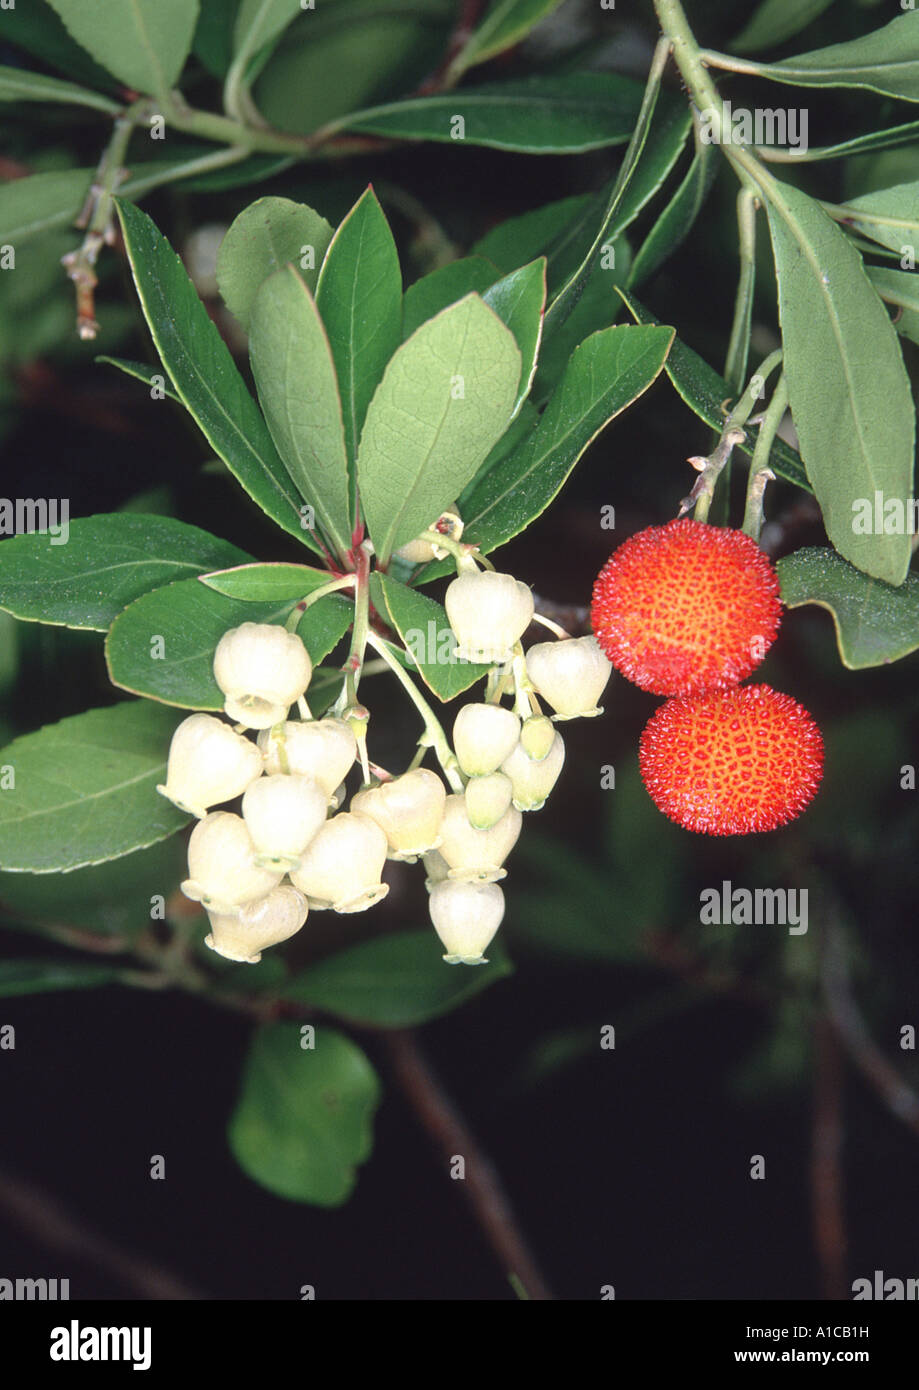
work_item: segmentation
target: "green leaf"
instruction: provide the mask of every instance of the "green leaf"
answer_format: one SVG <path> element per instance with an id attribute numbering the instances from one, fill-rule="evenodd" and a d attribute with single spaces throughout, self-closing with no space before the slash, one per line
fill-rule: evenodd
<path id="1" fill-rule="evenodd" d="M 277 38 L 296 16 L 302 13 L 303 8 L 298 0 L 242 0 L 234 29 L 234 49 L 236 53 L 254 54 Z"/>
<path id="2" fill-rule="evenodd" d="M 780 45 L 806 27 L 833 4 L 835 0 L 763 0 L 741 32 L 729 45 L 729 51 L 740 53 L 755 51 Z"/>
<path id="3" fill-rule="evenodd" d="M 94 360 L 98 363 L 104 363 L 114 366 L 127 375 L 132 377 L 155 389 L 162 391 L 164 395 L 177 403 L 182 404 L 181 400 L 163 372 L 147 364 L 105 355 L 100 355 Z"/>
<path id="4" fill-rule="evenodd" d="M 890 303 L 919 313 L 919 273 L 912 271 L 904 271 L 873 267 L 866 267 L 869 279 L 883 299 Z"/>
<path id="5" fill-rule="evenodd" d="M 852 530 L 852 502 L 880 490 L 890 497 L 906 497 L 912 480 L 915 431 L 914 408 L 895 330 L 865 274 L 859 255 L 818 204 L 801 191 L 770 179 L 764 189 L 779 288 L 779 313 L 791 410 L 807 472 L 821 508 L 829 539 L 845 558 L 875 577 L 896 585 L 903 581 L 910 561 L 909 536 L 857 535 Z"/>
<path id="6" fill-rule="evenodd" d="M 260 602 L 220 594 L 197 579 L 181 580 L 147 594 L 128 606 L 115 620 L 106 639 L 105 652 L 110 677 L 115 685 L 169 705 L 214 711 L 223 709 L 223 696 L 213 677 L 213 659 L 218 641 L 227 630 L 249 620 L 258 623 L 284 623 L 294 606 L 296 597 Z M 334 595 L 314 603 L 302 619 L 297 629 L 315 665 L 333 649 L 353 618 L 352 605 Z"/>
<path id="7" fill-rule="evenodd" d="M 912 144 L 919 140 L 919 120 L 884 129 L 874 131 L 828 146 L 820 147 L 820 160 L 834 159 L 877 150 L 890 149 L 908 144 Z"/>
<path id="8" fill-rule="evenodd" d="M 680 396 L 699 418 L 721 433 L 726 417 L 720 406 L 731 397 L 731 389 L 722 376 L 676 336 L 665 363 L 665 371 Z M 812 491 L 799 454 L 783 441 L 776 438 L 770 451 L 769 466 L 778 475 L 806 491 Z M 629 293 L 619 288 L 618 292 L 638 323 L 652 325 L 659 321 Z M 758 430 L 747 426 L 745 442 L 738 446 L 741 452 L 752 458 Z"/>
<path id="9" fill-rule="evenodd" d="M 494 0 L 489 10 L 451 65 L 451 72 L 458 74 L 477 64 L 484 62 L 520 42 L 536 24 L 559 7 L 563 0 Z"/>
<path id="10" fill-rule="evenodd" d="M 502 271 L 506 273 L 536 258 L 547 250 L 556 238 L 562 235 L 570 225 L 597 202 L 592 194 L 584 194 L 565 198 L 506 220 L 486 233 L 472 248 L 473 255 L 491 261 Z"/>
<path id="11" fill-rule="evenodd" d="M 314 551 L 319 549 L 301 522 L 301 501 L 275 448 L 266 425 L 213 322 L 208 315 L 178 257 L 147 216 L 131 204 L 116 200 L 132 271 L 150 331 L 164 365 L 179 396 L 213 448 L 248 493 L 277 524 Z"/>
<path id="12" fill-rule="evenodd" d="M 15 922 L 3 921 L 3 925 L 54 936 L 54 928 L 62 924 L 87 930 L 95 935 L 128 936 L 149 930 L 155 897 L 168 900 L 186 874 L 186 852 L 183 838 L 176 835 L 113 861 L 58 874 L 0 873 L 0 908 L 7 917 L 15 916 Z"/>
<path id="13" fill-rule="evenodd" d="M 118 981 L 119 973 L 114 967 L 63 960 L 59 961 L 42 959 L 34 960 L 19 959 L 0 962 L 0 997 L 9 997 L 56 991 L 97 987 Z"/>
<path id="14" fill-rule="evenodd" d="M 199 12 L 198 0 L 106 0 L 103 14 L 98 0 L 49 0 L 75 40 L 124 84 L 140 93 L 165 97 L 176 84 L 190 50 Z"/>
<path id="15" fill-rule="evenodd" d="M 257 1029 L 244 1069 L 240 1095 L 228 1128 L 229 1147 L 246 1175 L 279 1197 L 331 1208 L 345 1203 L 355 1184 L 357 1167 L 368 1159 L 372 1150 L 372 1120 L 380 1098 L 379 1080 L 363 1052 L 345 1036 L 323 1025 L 316 1027 L 314 1048 L 303 1048 L 300 1026 L 295 1023 L 272 1023 Z"/>
<path id="16" fill-rule="evenodd" d="M 352 477 L 360 437 L 369 404 L 390 358 L 400 343 L 401 324 L 402 282 L 398 254 L 390 227 L 371 187 L 367 189 L 336 230 L 320 272 L 315 299 L 329 340 L 340 392 L 345 435 L 345 446 Z"/>
<path id="17" fill-rule="evenodd" d="M 691 116 L 685 105 L 669 98 L 662 98 L 646 112 L 645 138 L 624 163 L 617 179 L 613 181 L 605 205 L 597 205 L 597 210 L 588 208 L 579 220 L 579 230 L 570 229 L 562 236 L 560 245 L 549 247 L 550 272 L 556 276 L 554 263 L 562 250 L 567 257 L 580 251 L 579 262 L 553 296 L 546 314 L 545 331 L 547 338 L 571 313 L 590 277 L 601 262 L 603 252 L 631 223 L 662 186 L 684 147 L 691 127 Z"/>
<path id="18" fill-rule="evenodd" d="M 491 308 L 514 335 L 521 355 L 521 372 L 512 414 L 516 415 L 529 391 L 535 373 L 541 338 L 546 299 L 546 258 L 540 258 L 497 281 L 482 294 L 483 302 Z"/>
<path id="19" fill-rule="evenodd" d="M 402 336 L 405 341 L 427 320 L 472 292 L 480 294 L 494 284 L 500 274 L 495 264 L 479 256 L 470 256 L 446 264 L 416 281 L 404 294 Z"/>
<path id="20" fill-rule="evenodd" d="M 250 359 L 260 401 L 272 438 L 299 493 L 314 508 L 316 520 L 329 543 L 343 556 L 349 549 L 351 532 L 348 467 L 338 385 L 330 345 L 315 302 L 296 270 L 289 266 L 264 281 L 255 299 L 250 322 Z"/>
<path id="21" fill-rule="evenodd" d="M 428 687 L 444 702 L 451 700 L 488 674 L 489 666 L 465 661 L 456 656 L 456 640 L 444 609 L 441 604 L 387 576 L 376 572 L 371 577 L 371 599 L 378 611 L 388 615 L 413 660 L 410 667 L 414 666 Z"/>
<path id="22" fill-rule="evenodd" d="M 121 109 L 118 103 L 103 95 L 53 77 L 46 76 L 15 67 L 0 66 L 0 101 L 46 101 L 86 106 L 108 114 L 115 114 Z"/>
<path id="23" fill-rule="evenodd" d="M 109 90 L 115 86 L 112 76 L 98 65 L 70 35 L 56 12 L 46 0 L 29 0 L 28 4 L 17 3 L 3 11 L 3 42 L 12 44 L 65 74 L 67 78 L 81 82 L 91 87 Z"/>
<path id="24" fill-rule="evenodd" d="M 24 178 L 9 180 L 0 185 L 0 241 L 18 248 L 26 241 L 40 233 L 72 223 L 81 210 L 94 176 L 93 169 L 75 169 L 36 174 Z"/>
<path id="25" fill-rule="evenodd" d="M 846 668 L 857 670 L 889 663 L 898 660 L 919 648 L 919 577 L 910 574 L 901 586 L 895 588 L 864 574 L 829 548 L 805 548 L 777 561 L 783 603 L 790 608 L 816 603 L 832 614 L 840 656 Z"/>
<path id="26" fill-rule="evenodd" d="M 263 282 L 287 264 L 293 263 L 310 289 L 314 291 L 322 261 L 332 237 L 332 229 L 328 222 L 309 206 L 281 197 L 263 197 L 251 204 L 238 215 L 229 228 L 219 248 L 217 259 L 217 279 L 221 294 L 227 306 L 244 328 L 248 329 L 250 316 L 257 293 Z M 312 265 L 303 266 L 303 259 L 312 260 Z"/>
<path id="27" fill-rule="evenodd" d="M 535 431 L 513 452 L 489 471 L 463 501 L 464 537 L 488 553 L 522 531 L 550 505 L 584 451 L 606 424 L 642 394 L 659 374 L 673 339 L 673 329 L 666 327 L 637 329 L 631 325 L 612 327 L 589 336 L 572 355 L 561 382 L 546 407 Z"/>
<path id="28" fill-rule="evenodd" d="M 393 138 L 467 144 L 532 154 L 569 154 L 627 142 L 641 104 L 642 86 L 628 78 L 608 74 L 581 72 L 574 74 L 529 77 L 476 88 L 418 97 L 357 112 L 341 120 L 341 128 Z M 455 121 L 460 116 L 465 124 L 461 129 Z"/>
<path id="29" fill-rule="evenodd" d="M 233 54 L 233 29 L 240 0 L 201 0 L 200 13 L 193 40 L 193 52 L 212 76 L 222 79 L 226 76 Z"/>
<path id="30" fill-rule="evenodd" d="M 395 353 L 370 404 L 360 444 L 357 469 L 361 501 L 380 566 L 385 564 L 393 550 L 412 539 L 433 522 L 472 477 L 510 421 L 521 373 L 521 357 L 513 336 L 477 295 L 470 295 L 423 324 Z"/>
<path id="31" fill-rule="evenodd" d="M 332 579 L 330 573 L 307 566 L 285 563 L 263 563 L 255 562 L 201 575 L 201 582 L 217 592 L 236 600 L 273 603 L 296 602 Z"/>
<path id="32" fill-rule="evenodd" d="M 719 160 L 715 147 L 700 141 L 697 145 L 692 163 L 670 201 L 660 214 L 636 253 L 628 273 L 627 282 L 629 287 L 639 285 L 652 276 L 681 244 L 689 233 L 706 199 L 719 168 Z"/>
<path id="33" fill-rule="evenodd" d="M 739 60 L 731 64 L 737 71 L 748 72 L 783 83 L 804 87 L 840 86 L 862 88 L 910 101 L 919 101 L 919 10 L 913 10 L 894 19 L 886 25 L 862 37 L 793 57 L 774 64 L 762 64 Z"/>
<path id="34" fill-rule="evenodd" d="M 123 608 L 143 594 L 171 582 L 247 560 L 247 555 L 236 547 L 196 527 L 164 516 L 116 513 L 77 519 L 70 523 L 67 544 L 54 544 L 54 538 L 37 532 L 9 537 L 0 550 L 0 606 L 21 619 L 104 632 Z"/>
<path id="35" fill-rule="evenodd" d="M 470 971 L 445 966 L 435 933 L 428 931 L 404 931 L 359 943 L 323 960 L 291 979 L 280 992 L 281 997 L 329 1012 L 358 1023 L 387 1028 L 412 1027 L 445 1014 L 512 972 L 512 966 L 496 942 L 489 950 L 489 964 Z"/>
<path id="36" fill-rule="evenodd" d="M 853 226 L 864 235 L 902 256 L 913 252 L 919 237 L 919 181 L 879 190 L 859 198 L 848 200 L 846 207 L 853 209 L 853 216 L 846 219 L 845 225 Z"/>
<path id="37" fill-rule="evenodd" d="M 133 701 L 67 718 L 17 739 L 0 751 L 0 767 L 13 769 L 14 786 L 0 791 L 0 864 L 5 871 L 39 873 L 64 872 L 116 858 L 164 839 L 186 824 L 189 819 L 156 792 L 156 784 L 164 782 L 169 742 L 178 721 L 173 712 L 141 701 Z"/>

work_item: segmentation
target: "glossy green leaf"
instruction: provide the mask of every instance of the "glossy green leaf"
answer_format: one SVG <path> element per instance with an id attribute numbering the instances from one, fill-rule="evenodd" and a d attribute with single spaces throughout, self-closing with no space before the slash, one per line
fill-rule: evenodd
<path id="1" fill-rule="evenodd" d="M 901 255 L 914 254 L 919 237 L 919 180 L 879 190 L 858 198 L 848 200 L 845 207 L 853 209 L 852 219 L 847 219 L 846 225 L 853 226 L 862 234 Z"/>
<path id="2" fill-rule="evenodd" d="M 429 96 L 420 96 L 354 113 L 341 122 L 349 130 L 401 139 L 459 143 L 534 154 L 569 154 L 627 142 L 641 104 L 642 86 L 629 78 L 608 74 L 581 72 L 574 74 L 538 76 Z"/>
<path id="3" fill-rule="evenodd" d="M 472 477 L 511 419 L 521 373 L 521 356 L 511 333 L 477 295 L 470 295 L 423 324 L 394 354 L 370 405 L 360 443 L 357 471 L 362 506 L 380 564 L 385 564 L 393 550 L 412 539 L 433 522 Z"/>
<path id="4" fill-rule="evenodd" d="M 95 359 L 97 363 L 112 365 L 127 375 L 161 392 L 176 403 L 182 404 L 181 399 L 177 394 L 163 371 L 147 364 L 101 354 Z"/>
<path id="5" fill-rule="evenodd" d="M 763 0 L 752 17 L 729 46 L 731 52 L 743 53 L 778 46 L 801 31 L 833 4 L 835 0 Z"/>
<path id="6" fill-rule="evenodd" d="M 828 146 L 820 146 L 820 160 L 848 157 L 857 154 L 895 148 L 919 142 L 919 121 L 913 121 L 884 129 L 872 131 Z"/>
<path id="7" fill-rule="evenodd" d="M 605 205 L 586 209 L 581 218 L 579 231 L 568 229 L 561 239 L 566 257 L 580 252 L 580 260 L 553 294 L 546 313 L 545 332 L 547 339 L 572 311 L 591 276 L 602 261 L 603 253 L 631 223 L 662 186 L 684 147 L 691 127 L 691 116 L 684 104 L 668 97 L 661 98 L 645 112 L 645 138 L 630 154 L 611 186 Z M 555 263 L 562 248 L 561 244 L 547 249 L 552 277 L 557 274 Z"/>
<path id="8" fill-rule="evenodd" d="M 91 169 L 70 169 L 30 175 L 24 178 L 9 180 L 0 185 L 0 242 L 18 247 L 31 238 L 43 232 L 68 225 L 77 217 L 89 191 L 95 172 Z"/>
<path id="9" fill-rule="evenodd" d="M 167 94 L 176 84 L 190 50 L 199 11 L 198 0 L 105 0 L 104 8 L 97 0 L 49 0 L 75 40 L 124 84 L 138 92 L 161 96 Z"/>
<path id="10" fill-rule="evenodd" d="M 339 386 L 345 435 L 345 446 L 352 478 L 361 433 L 369 403 L 401 338 L 402 280 L 397 249 L 386 217 L 371 188 L 367 189 L 336 230 L 320 273 L 315 299 L 329 340 Z"/>
<path id="11" fill-rule="evenodd" d="M 0 873 L 0 922 L 20 930 L 53 936 L 55 928 L 61 925 L 86 930 L 94 935 L 129 936 L 150 929 L 153 911 L 160 909 L 159 899 L 169 900 L 188 871 L 184 838 L 176 834 L 149 847 L 105 863 L 70 871 L 66 874 Z"/>
<path id="12" fill-rule="evenodd" d="M 119 972 L 114 967 L 66 960 L 39 959 L 35 960 L 15 959 L 0 962 L 0 997 L 10 997 L 73 989 L 94 988 L 118 981 Z"/>
<path id="13" fill-rule="evenodd" d="M 372 1150 L 372 1120 L 380 1098 L 380 1082 L 363 1052 L 349 1039 L 325 1025 L 316 1026 L 314 1047 L 305 1049 L 299 1024 L 274 1022 L 257 1029 L 245 1065 L 239 1098 L 228 1128 L 229 1147 L 246 1175 L 279 1197 L 334 1208 L 347 1200 L 355 1184 L 357 1167 L 368 1159 Z"/>
<path id="14" fill-rule="evenodd" d="M 470 256 L 449 263 L 421 278 L 406 290 L 403 301 L 403 340 L 408 339 L 424 322 L 471 293 L 481 294 L 499 278 L 500 272 L 495 264 L 479 256 Z"/>
<path id="15" fill-rule="evenodd" d="M 699 141 L 691 164 L 680 184 L 637 250 L 627 276 L 628 287 L 639 285 L 652 276 L 682 243 L 692 228 L 707 197 L 719 168 L 719 157 L 715 147 Z"/>
<path id="16" fill-rule="evenodd" d="M 186 824 L 189 819 L 156 792 L 156 785 L 164 781 L 169 743 L 178 721 L 174 712 L 140 701 L 132 701 L 68 718 L 17 739 L 0 751 L 0 766 L 11 771 L 14 784 L 0 791 L 0 866 L 4 871 L 43 873 L 66 871 L 114 859 L 160 841 Z"/>
<path id="17" fill-rule="evenodd" d="M 449 701 L 488 674 L 490 668 L 486 665 L 471 663 L 457 657 L 455 636 L 441 604 L 385 575 L 375 573 L 371 580 L 371 598 L 378 610 L 388 614 L 406 649 L 413 659 L 408 668 L 414 667 L 431 690 L 443 701 Z"/>
<path id="18" fill-rule="evenodd" d="M 883 27 L 859 38 L 826 47 L 772 64 L 764 64 L 735 60 L 732 67 L 780 82 L 803 87 L 853 87 L 862 88 L 910 101 L 919 101 L 919 10 L 913 10 L 895 18 Z"/>
<path id="19" fill-rule="evenodd" d="M 120 611 L 144 593 L 174 581 L 246 561 L 246 553 L 198 528 L 165 516 L 113 513 L 70 521 L 67 544 L 58 544 L 50 534 L 33 533 L 11 536 L 0 549 L 0 606 L 23 620 L 105 631 Z"/>
<path id="20" fill-rule="evenodd" d="M 318 550 L 301 513 L 302 502 L 278 454 L 266 425 L 214 323 L 210 319 L 178 257 L 147 216 L 135 206 L 116 200 L 132 271 L 150 331 L 164 365 L 179 396 L 213 448 L 248 493 L 277 524 L 313 550 Z"/>
<path id="21" fill-rule="evenodd" d="M 256 295 L 250 322 L 250 359 L 260 402 L 275 444 L 298 491 L 315 512 L 315 519 L 328 541 L 342 556 L 349 550 L 351 533 L 348 467 L 339 390 L 329 341 L 312 295 L 296 271 L 288 266 L 265 281 Z"/>
<path id="22" fill-rule="evenodd" d="M 541 258 L 499 279 L 482 294 L 483 302 L 491 308 L 514 335 L 521 357 L 521 371 L 513 410 L 516 415 L 529 391 L 536 368 L 541 339 L 546 299 L 546 258 Z"/>
<path id="23" fill-rule="evenodd" d="M 212 76 L 222 79 L 226 76 L 233 54 L 233 31 L 241 0 L 201 0 L 199 17 L 194 35 L 193 52 Z"/>
<path id="24" fill-rule="evenodd" d="M 299 0 L 242 0 L 238 12 L 234 29 L 234 48 L 236 53 L 254 54 L 277 38 L 296 16 L 304 12 Z"/>
<path id="25" fill-rule="evenodd" d="M 673 329 L 665 327 L 635 329 L 632 325 L 608 328 L 587 338 L 573 354 L 561 382 L 545 408 L 537 428 L 512 453 L 490 470 L 464 499 L 461 510 L 465 521 L 464 539 L 476 543 L 486 554 L 524 530 L 553 500 L 582 454 L 607 423 L 641 395 L 660 373 L 673 338 Z"/>
<path id="26" fill-rule="evenodd" d="M 852 528 L 852 501 L 880 490 L 890 497 L 906 496 L 912 480 L 915 433 L 915 412 L 896 334 L 885 310 L 867 278 L 859 255 L 817 203 L 795 188 L 770 180 L 764 190 L 779 287 L 779 312 L 791 409 L 807 473 L 820 505 L 829 539 L 844 557 L 873 576 L 897 585 L 904 580 L 911 556 L 908 536 L 856 535 Z"/>
<path id="27" fill-rule="evenodd" d="M 597 202 L 592 194 L 584 194 L 561 199 L 506 220 L 493 228 L 475 243 L 472 249 L 474 255 L 492 262 L 503 272 L 507 273 L 545 253 L 555 240 L 563 235 L 575 219 L 579 218 Z"/>
<path id="28" fill-rule="evenodd" d="M 280 992 L 281 997 L 361 1023 L 386 1028 L 412 1027 L 447 1013 L 512 972 L 512 967 L 497 941 L 489 948 L 487 965 L 473 969 L 447 967 L 443 960 L 443 949 L 432 929 L 421 931 L 404 931 L 363 941 L 317 963 L 290 980 Z"/>
<path id="29" fill-rule="evenodd" d="M 47 0 L 29 0 L 29 4 L 17 3 L 2 11 L 3 40 L 65 74 L 67 78 L 101 90 L 113 90 L 115 85 L 112 75 L 93 60 L 82 46 L 72 38 L 59 16 Z"/>
<path id="30" fill-rule="evenodd" d="M 230 598 L 252 602 L 282 603 L 298 601 L 324 584 L 329 583 L 332 577 L 328 572 L 306 566 L 286 563 L 263 563 L 258 562 L 201 574 L 201 582 L 209 588 Z"/>
<path id="31" fill-rule="evenodd" d="M 328 222 L 310 207 L 286 198 L 272 196 L 258 199 L 243 210 L 231 224 L 221 244 L 217 259 L 217 279 L 221 294 L 227 306 L 244 328 L 248 329 L 251 310 L 259 289 L 265 280 L 289 263 L 294 264 L 306 284 L 313 291 L 332 235 L 332 229 Z"/>
<path id="32" fill-rule="evenodd" d="M 665 364 L 665 371 L 681 398 L 700 419 L 719 432 L 723 429 L 726 417 L 721 405 L 731 398 L 731 390 L 724 378 L 679 338 L 675 337 Z M 769 466 L 776 474 L 806 491 L 812 491 L 799 454 L 781 439 L 775 439 L 770 453 Z M 620 289 L 618 293 L 638 323 L 653 325 L 659 321 L 633 295 Z M 752 458 L 758 430 L 748 427 L 745 442 L 738 446 L 739 451 Z"/>
<path id="33" fill-rule="evenodd" d="M 563 0 L 494 0 L 488 11 L 466 43 L 451 67 L 453 72 L 460 73 L 475 65 L 486 61 L 520 42 L 536 24 L 559 7 Z"/>
<path id="34" fill-rule="evenodd" d="M 858 669 L 886 664 L 898 660 L 919 648 L 919 577 L 910 574 L 900 587 L 892 587 L 856 569 L 833 550 L 826 548 L 806 548 L 780 559 L 777 564 L 783 602 L 790 608 L 816 603 L 832 614 L 841 659 L 847 668 Z M 878 518 L 883 524 L 884 512 L 882 503 Z M 871 498 L 872 512 L 876 502 Z"/>
<path id="35" fill-rule="evenodd" d="M 46 101 L 84 106 L 109 114 L 114 114 L 120 110 L 118 103 L 104 95 L 52 77 L 46 76 L 16 67 L 0 66 L 0 101 Z"/>

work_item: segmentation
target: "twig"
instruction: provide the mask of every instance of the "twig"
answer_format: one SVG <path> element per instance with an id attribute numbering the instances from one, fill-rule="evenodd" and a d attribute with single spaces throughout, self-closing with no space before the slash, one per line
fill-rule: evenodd
<path id="1" fill-rule="evenodd" d="M 419 1049 L 411 1032 L 399 1030 L 378 1033 L 388 1050 L 395 1075 L 418 1118 L 448 1160 L 461 1155 L 465 1161 L 465 1176 L 462 1187 L 480 1226 L 513 1286 L 520 1284 L 529 1300 L 550 1301 L 552 1297 L 519 1228 L 497 1172 L 476 1141 Z"/>
<path id="2" fill-rule="evenodd" d="M 828 1300 L 845 1300 L 849 1295 L 847 1280 L 847 1241 L 844 1210 L 844 1187 L 841 1163 L 841 1153 L 844 1135 L 842 1112 L 843 1058 L 840 1042 L 827 1015 L 823 1012 L 817 1017 L 815 1031 L 815 1072 L 811 1162 L 811 1182 L 814 1240 L 820 1266 L 823 1297 Z"/>
<path id="3" fill-rule="evenodd" d="M 120 1248 L 72 1215 L 58 1199 L 34 1185 L 0 1170 L 0 1208 L 14 1225 L 57 1254 L 86 1261 L 104 1270 L 134 1289 L 144 1298 L 158 1300 L 193 1301 L 209 1297 L 178 1279 L 168 1270 L 155 1264 L 146 1256 L 139 1257 Z"/>

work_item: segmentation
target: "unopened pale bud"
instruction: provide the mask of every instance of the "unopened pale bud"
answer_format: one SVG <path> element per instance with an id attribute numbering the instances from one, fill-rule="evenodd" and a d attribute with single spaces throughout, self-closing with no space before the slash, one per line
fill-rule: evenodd
<path id="1" fill-rule="evenodd" d="M 473 662 L 491 664 L 504 663 L 511 660 L 514 647 L 532 620 L 534 609 L 533 596 L 528 586 L 510 575 L 487 571 L 459 574 L 448 587 L 444 601 L 449 621 L 457 639 L 456 655 Z"/>
<path id="2" fill-rule="evenodd" d="M 526 653 L 527 674 L 538 693 L 552 705 L 559 719 L 597 716 L 603 712 L 597 704 L 612 672 L 612 666 L 593 635 L 537 644 Z"/>
<path id="3" fill-rule="evenodd" d="M 483 953 L 495 935 L 504 915 L 504 895 L 497 883 L 445 881 L 435 886 L 429 895 L 429 911 L 434 927 L 446 950 L 444 960 L 451 964 L 460 963 L 474 965 L 487 963 Z"/>
<path id="4" fill-rule="evenodd" d="M 423 856 L 423 863 L 426 875 L 425 882 L 426 887 L 429 893 L 436 884 L 449 878 L 450 868 L 438 849 L 430 851 Z"/>
<path id="5" fill-rule="evenodd" d="M 393 859 L 413 859 L 438 846 L 440 842 L 440 829 L 446 798 L 446 791 L 440 778 L 428 769 L 418 768 L 379 786 L 359 791 L 351 800 L 351 811 L 371 818 L 384 831 Z"/>
<path id="6" fill-rule="evenodd" d="M 556 732 L 550 751 L 542 761 L 536 761 L 530 758 L 520 743 L 501 767 L 513 783 L 513 804 L 520 811 L 538 810 L 542 807 L 560 775 L 564 761 L 565 751 L 562 737 Z"/>
<path id="7" fill-rule="evenodd" d="M 299 863 L 302 853 L 327 819 L 327 797 L 318 784 L 309 778 L 297 775 L 269 774 L 250 784 L 242 800 L 242 814 L 256 849 L 258 862 L 268 867 L 288 868 Z"/>
<path id="8" fill-rule="evenodd" d="M 181 809 L 203 819 L 210 807 L 237 798 L 261 773 L 261 755 L 255 744 L 220 720 L 208 714 L 199 713 L 182 720 L 173 734 L 168 757 L 166 784 L 157 786 L 158 791 Z"/>
<path id="9" fill-rule="evenodd" d="M 218 644 L 214 659 L 214 676 L 225 697 L 225 711 L 233 719 L 249 728 L 266 729 L 286 718 L 290 707 L 303 695 L 309 684 L 312 672 L 311 660 L 300 637 L 277 625 L 246 622 L 225 633 Z"/>
<path id="10" fill-rule="evenodd" d="M 488 829 L 478 829 L 469 822 L 464 794 L 458 793 L 447 798 L 441 829 L 441 844 L 438 850 L 449 867 L 450 880 L 461 879 L 492 881 L 505 877 L 504 862 L 519 837 L 523 816 L 512 805 L 500 820 Z"/>
<path id="11" fill-rule="evenodd" d="M 467 776 L 482 776 L 495 772 L 517 743 L 521 727 L 519 717 L 510 710 L 497 705 L 482 703 L 470 703 L 463 706 L 457 714 L 453 728 L 453 745 L 460 767 Z"/>
<path id="12" fill-rule="evenodd" d="M 277 887 L 264 897 L 246 904 L 235 913 L 225 914 L 208 911 L 212 933 L 205 938 L 205 945 L 227 959 L 257 964 L 263 950 L 287 940 L 299 931 L 307 920 L 308 906 L 306 898 L 295 888 L 286 884 Z"/>
<path id="13" fill-rule="evenodd" d="M 231 912 L 245 903 L 267 895 L 281 880 L 283 873 L 257 865 L 255 847 L 245 823 L 239 815 L 226 812 L 212 812 L 197 824 L 191 835 L 188 848 L 189 877 L 181 884 L 182 892 L 188 897 L 219 913 Z"/>
<path id="14" fill-rule="evenodd" d="M 313 839 L 303 856 L 299 867 L 291 870 L 290 877 L 295 886 L 308 897 L 311 907 L 332 908 L 341 914 L 363 911 L 386 896 L 389 887 L 380 880 L 388 849 L 386 836 L 376 823 L 365 816 L 343 812 L 332 817 Z"/>
<path id="15" fill-rule="evenodd" d="M 519 742 L 525 753 L 532 761 L 541 762 L 549 755 L 556 737 L 556 731 L 551 719 L 543 715 L 536 715 L 524 720 L 521 730 Z"/>
<path id="16" fill-rule="evenodd" d="M 496 772 L 480 777 L 471 777 L 465 789 L 465 801 L 467 815 L 471 824 L 477 829 L 488 829 L 497 823 L 505 814 L 511 805 L 513 796 L 513 785 L 508 777 L 503 772 Z"/>
<path id="17" fill-rule="evenodd" d="M 289 773 L 308 777 L 317 782 L 329 799 L 333 796 L 351 768 L 357 755 L 357 744 L 349 725 L 342 719 L 331 717 L 313 721 L 287 721 L 280 728 L 263 731 L 257 738 L 264 755 L 267 773 Z"/>
<path id="18" fill-rule="evenodd" d="M 422 564 L 446 558 L 448 551 L 442 547 L 424 539 L 417 538 L 404 545 L 394 552 L 395 556 L 410 564 Z M 459 541 L 463 531 L 463 524 L 455 502 L 426 530 L 438 530 L 448 538 Z"/>

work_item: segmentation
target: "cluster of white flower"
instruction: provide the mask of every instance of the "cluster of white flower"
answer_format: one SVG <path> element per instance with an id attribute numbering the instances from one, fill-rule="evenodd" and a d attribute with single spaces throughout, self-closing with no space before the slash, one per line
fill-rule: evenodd
<path id="1" fill-rule="evenodd" d="M 385 860 L 424 861 L 431 916 L 449 963 L 479 964 L 504 915 L 503 865 L 520 834 L 523 813 L 541 808 L 561 772 L 565 750 L 556 722 L 594 714 L 612 668 L 593 637 L 562 638 L 522 649 L 519 641 L 535 615 L 531 591 L 512 576 L 468 567 L 448 586 L 445 602 L 460 657 L 492 666 L 487 701 L 463 705 L 455 720 L 448 769 L 452 795 L 438 774 L 419 765 L 394 778 L 377 768 L 372 779 L 363 753 L 364 782 L 345 811 L 346 778 L 357 761 L 365 729 L 346 717 L 311 718 L 303 697 L 312 678 L 311 660 L 299 636 L 275 625 L 248 622 L 223 634 L 215 653 L 214 673 L 234 728 L 211 714 L 195 713 L 178 725 L 172 740 L 163 795 L 199 820 L 190 838 L 184 894 L 204 906 L 212 927 L 205 944 L 233 961 L 258 962 L 261 950 L 290 938 L 304 925 L 309 909 L 361 912 L 387 895 L 382 873 Z M 241 796 L 241 813 L 211 809 Z M 550 717 L 540 711 L 539 696 L 555 711 Z M 499 703 L 510 692 L 515 708 Z M 302 718 L 288 718 L 295 704 Z"/>

